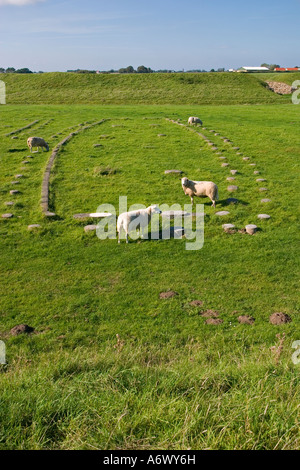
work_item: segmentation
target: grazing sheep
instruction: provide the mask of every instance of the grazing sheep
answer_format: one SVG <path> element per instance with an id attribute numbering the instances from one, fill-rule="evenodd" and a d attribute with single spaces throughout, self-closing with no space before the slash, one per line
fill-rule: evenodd
<path id="1" fill-rule="evenodd" d="M 43 150 L 44 146 L 48 152 L 49 151 L 49 147 L 48 145 L 43 138 L 37 137 L 29 137 L 27 140 L 27 144 L 30 150 L 30 152 L 32 152 L 32 148 L 37 147 L 38 151 L 40 146 Z"/>
<path id="2" fill-rule="evenodd" d="M 185 177 L 181 179 L 181 181 L 183 190 L 186 195 L 190 196 L 192 205 L 194 196 L 201 197 L 209 197 L 212 202 L 212 206 L 216 208 L 216 202 L 219 198 L 218 193 L 218 188 L 216 184 L 210 181 L 193 181 L 189 179 Z"/>
<path id="3" fill-rule="evenodd" d="M 152 205 L 147 208 L 134 211 L 127 212 L 120 214 L 117 220 L 118 242 L 120 244 L 120 234 L 122 229 L 124 229 L 126 236 L 126 243 L 128 243 L 128 235 L 131 229 L 140 228 L 142 239 L 144 236 L 144 230 L 148 225 L 150 221 L 153 214 L 160 214 L 161 212 L 157 205 Z M 135 222 L 133 227 L 132 224 L 133 222 Z"/>
<path id="4" fill-rule="evenodd" d="M 192 117 L 194 116 L 190 117 L 189 116 L 188 123 L 189 124 L 198 124 L 202 125 L 203 124 L 201 120 L 197 117 Z"/>

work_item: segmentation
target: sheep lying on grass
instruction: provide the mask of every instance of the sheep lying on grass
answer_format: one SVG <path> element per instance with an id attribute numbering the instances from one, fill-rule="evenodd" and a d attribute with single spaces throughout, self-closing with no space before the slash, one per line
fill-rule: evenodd
<path id="1" fill-rule="evenodd" d="M 189 116 L 188 123 L 189 124 L 198 124 L 202 125 L 203 124 L 201 120 L 200 119 L 200 118 L 192 116 L 190 118 Z"/>
<path id="2" fill-rule="evenodd" d="M 201 197 L 209 197 L 212 202 L 212 206 L 215 207 L 217 202 L 215 201 L 219 199 L 218 192 L 218 188 L 216 184 L 210 181 L 193 181 L 189 179 L 185 177 L 181 179 L 182 187 L 186 195 L 190 196 L 192 205 L 194 196 Z"/>
<path id="3" fill-rule="evenodd" d="M 32 152 L 32 148 L 37 147 L 37 152 L 39 149 L 40 146 L 43 150 L 44 146 L 48 152 L 49 151 L 49 147 L 48 145 L 43 138 L 37 137 L 29 137 L 27 140 L 27 144 L 30 150 L 30 152 Z"/>
<path id="4" fill-rule="evenodd" d="M 118 242 L 120 244 L 120 234 L 123 228 L 126 234 L 126 243 L 128 243 L 128 235 L 131 230 L 135 229 L 140 228 L 142 238 L 144 238 L 144 230 L 148 225 L 150 221 L 153 214 L 160 214 L 161 212 L 157 205 L 152 205 L 147 208 L 134 211 L 127 212 L 120 214 L 117 220 Z"/>

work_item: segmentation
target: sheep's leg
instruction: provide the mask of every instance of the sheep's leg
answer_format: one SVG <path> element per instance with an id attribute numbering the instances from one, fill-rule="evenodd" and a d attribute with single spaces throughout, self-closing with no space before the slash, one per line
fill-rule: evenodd
<path id="1" fill-rule="evenodd" d="M 216 203 L 215 200 L 212 200 L 212 207 L 216 208 L 214 207 L 216 207 Z"/>
<path id="2" fill-rule="evenodd" d="M 193 206 L 193 197 L 191 197 L 191 203 Z"/>
<path id="3" fill-rule="evenodd" d="M 129 243 L 128 240 L 128 233 L 126 230 L 126 243 L 128 244 Z"/>

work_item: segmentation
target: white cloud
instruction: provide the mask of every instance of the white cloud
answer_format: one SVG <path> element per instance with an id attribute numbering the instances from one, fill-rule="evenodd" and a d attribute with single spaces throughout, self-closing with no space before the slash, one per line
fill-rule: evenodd
<path id="1" fill-rule="evenodd" d="M 44 1 L 46 0 L 0 0 L 0 6 L 7 5 L 11 5 L 20 6 L 32 4 Z"/>

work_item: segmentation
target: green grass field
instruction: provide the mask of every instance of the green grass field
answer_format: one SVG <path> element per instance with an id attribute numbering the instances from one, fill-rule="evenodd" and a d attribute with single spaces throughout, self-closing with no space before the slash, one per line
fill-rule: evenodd
<path id="1" fill-rule="evenodd" d="M 12 212 L 14 217 L 0 220 L 1 267 L 0 338 L 6 342 L 7 364 L 0 369 L 0 449 L 299 449 L 299 365 L 292 362 L 292 342 L 300 340 L 298 292 L 299 272 L 299 228 L 297 224 L 299 200 L 299 105 L 281 104 L 285 99 L 261 88 L 261 93 L 269 93 L 271 106 L 218 106 L 195 106 L 193 95 L 189 105 L 140 106 L 53 105 L 1 106 L 1 168 L 0 206 L 3 213 Z M 133 241 L 119 245 L 116 240 L 99 240 L 94 233 L 84 233 L 83 227 L 92 221 L 74 220 L 74 213 L 95 212 L 101 203 L 118 204 L 119 195 L 127 195 L 129 204 L 189 204 L 177 176 L 164 174 L 165 169 L 181 169 L 191 179 L 211 180 L 218 184 L 220 200 L 215 209 L 205 200 L 205 228 L 205 245 L 200 251 L 186 251 L 186 240 Z M 105 118 L 105 123 L 75 135 L 59 153 L 53 169 L 50 186 L 51 208 L 58 216 L 54 221 L 43 218 L 40 206 L 41 182 L 50 152 L 34 153 L 28 164 L 22 163 L 29 154 L 25 141 L 30 134 L 43 136 L 52 148 L 73 130 Z M 241 229 L 248 223 L 257 224 L 260 230 L 253 236 L 241 233 L 225 234 L 221 225 L 228 222 Z M 207 129 L 188 129 L 170 122 L 166 118 L 186 123 L 188 115 L 199 115 Z M 35 327 L 35 334 L 11 336 L 9 330 L 19 322 Z M 269 323 L 269 315 L 282 311 L 291 317 L 291 323 L 276 326 Z M 203 314 L 209 310 L 217 311 L 223 323 L 216 325 L 206 324 Z M 40 122 L 15 135 L 17 140 L 5 135 L 36 120 Z M 213 151 L 196 132 L 201 131 L 217 145 L 218 151 Z M 253 325 L 239 324 L 238 315 L 250 315 L 256 319 Z M 172 289 L 179 294 L 168 300 L 159 299 L 159 293 Z M 19 96 L 14 92 L 12 102 L 24 101 L 25 86 L 20 82 Z M 233 183 L 227 181 L 231 169 L 239 170 Z M 212 129 L 231 140 L 233 145 L 210 133 Z M 30 232 L 26 226 L 37 223 L 41 225 L 41 230 Z M 215 215 L 216 210 L 228 210 L 231 214 L 222 218 Z M 229 184 L 236 184 L 239 189 L 234 194 L 226 191 Z M 259 212 L 272 215 L 268 221 L 258 220 Z M 222 167 L 218 152 L 226 157 L 229 167 Z M 239 199 L 239 204 L 227 204 L 226 199 L 233 196 Z M 17 186 L 11 184 L 17 174 L 24 174 Z M 203 306 L 191 307 L 189 301 L 202 300 Z M 111 175 L 102 175 L 99 169 L 110 167 Z M 18 189 L 21 193 L 11 196 L 10 189 Z M 258 191 L 261 185 L 268 187 L 267 193 Z M 4 206 L 6 201 L 14 201 L 14 207 Z M 267 197 L 272 201 L 264 204 L 259 201 Z M 242 73 L 237 80 L 249 80 Z M 265 178 L 267 182 L 256 182 L 256 178 Z M 71 97 L 66 90 L 66 103 Z"/>
<path id="2" fill-rule="evenodd" d="M 7 93 L 7 104 L 103 104 L 128 105 L 132 104 L 165 105 L 199 105 L 216 104 L 220 105 L 247 104 L 271 104 L 290 103 L 290 96 L 280 96 L 269 90 L 266 86 L 265 80 L 272 80 L 285 81 L 291 84 L 293 80 L 300 79 L 300 73 L 284 74 L 208 73 L 181 73 L 165 74 L 161 73 L 145 74 L 85 74 L 57 73 L 31 74 L 0 74 L 0 80 L 5 81 Z"/>

